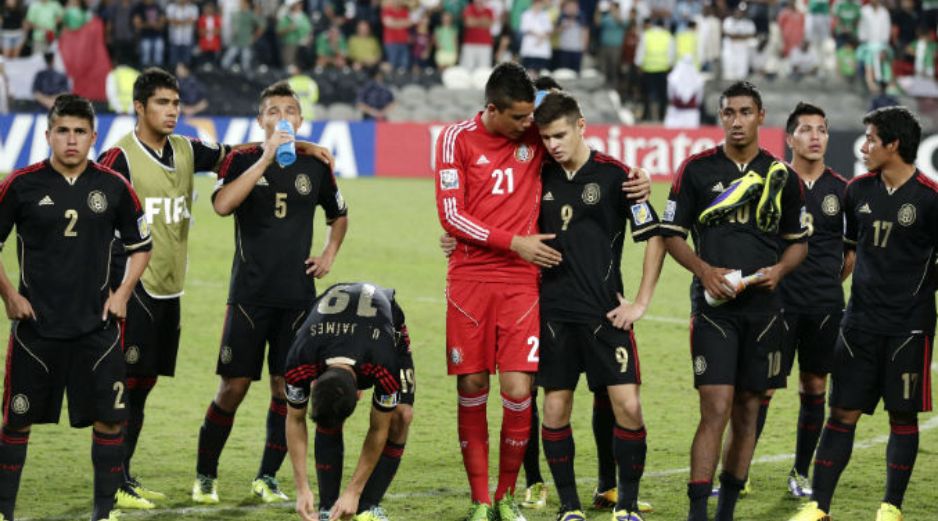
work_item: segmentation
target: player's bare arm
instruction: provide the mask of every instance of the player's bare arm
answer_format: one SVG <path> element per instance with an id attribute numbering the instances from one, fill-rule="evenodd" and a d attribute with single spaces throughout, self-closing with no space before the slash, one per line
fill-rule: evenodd
<path id="1" fill-rule="evenodd" d="M 248 196 L 267 169 L 275 161 L 277 146 L 294 141 L 294 137 L 287 131 L 275 131 L 262 145 L 262 156 L 240 176 L 235 180 L 222 186 L 215 194 L 213 204 L 216 213 L 225 217 L 235 211 Z"/>
<path id="2" fill-rule="evenodd" d="M 341 216 L 329 222 L 329 235 L 323 249 L 322 253 L 318 256 L 311 257 L 306 259 L 305 263 L 307 267 L 306 273 L 320 279 L 329 273 L 347 232 L 348 226 L 348 216 Z"/>
<path id="3" fill-rule="evenodd" d="M 554 239 L 556 234 L 536 234 L 524 236 L 513 236 L 511 243 L 510 249 L 515 252 L 524 260 L 543 268 L 548 268 L 558 265 L 562 260 L 562 255 L 556 250 L 544 244 L 544 241 Z"/>
<path id="4" fill-rule="evenodd" d="M 626 300 L 621 294 L 617 295 L 619 300 L 619 305 L 606 315 L 614 327 L 625 330 L 630 329 L 634 323 L 643 317 L 650 303 L 660 275 L 666 250 L 663 238 L 657 236 L 649 239 L 645 246 L 642 277 L 638 292 L 633 303 Z"/>
<path id="5" fill-rule="evenodd" d="M 372 407 L 369 427 L 356 468 L 349 483 L 334 505 L 330 517 L 331 521 L 343 519 L 349 519 L 357 514 L 359 499 L 366 483 L 373 471 L 379 459 L 387 441 L 393 411 L 385 411 Z"/>
<path id="6" fill-rule="evenodd" d="M 843 264 L 842 267 L 840 277 L 841 282 L 845 281 L 852 273 L 855 265 L 856 257 L 856 250 L 848 248 L 844 252 Z"/>
<path id="7" fill-rule="evenodd" d="M 800 264 L 807 255 L 808 247 L 807 243 L 795 243 L 789 245 L 785 250 L 779 262 L 774 265 L 760 269 L 759 272 L 762 276 L 753 286 L 759 287 L 774 291 L 783 278 Z"/>
<path id="8" fill-rule="evenodd" d="M 127 304 L 134 288 L 145 270 L 151 256 L 151 251 L 138 251 L 132 253 L 128 256 L 125 277 L 122 283 L 115 291 L 111 292 L 105 303 L 102 315 L 102 320 L 106 320 L 109 314 L 119 319 L 125 319 Z"/>
<path id="9" fill-rule="evenodd" d="M 0 297 L 2 297 L 5 305 L 7 316 L 10 320 L 20 320 L 31 319 L 36 320 L 37 316 L 30 303 L 11 283 L 6 273 L 5 268 L 0 261 Z"/>
<path id="10" fill-rule="evenodd" d="M 664 242 L 668 252 L 678 263 L 698 277 L 707 292 L 717 298 L 726 300 L 735 298 L 735 292 L 732 285 L 724 276 L 732 270 L 725 268 L 711 266 L 698 257 L 682 237 L 667 237 Z"/>
<path id="11" fill-rule="evenodd" d="M 629 199 L 633 200 L 638 203 L 645 202 L 649 199 L 651 191 L 651 185 L 650 176 L 644 168 L 636 167 L 629 170 L 628 179 L 622 185 L 622 189 Z"/>
<path id="12" fill-rule="evenodd" d="M 297 408 L 291 405 L 288 409 L 286 421 L 286 435 L 288 451 L 292 465 L 297 497 L 295 506 L 297 514 L 305 521 L 318 521 L 318 513 L 315 506 L 315 497 L 309 485 L 307 464 L 308 448 L 308 437 L 306 419 L 306 405 L 302 408 Z"/>

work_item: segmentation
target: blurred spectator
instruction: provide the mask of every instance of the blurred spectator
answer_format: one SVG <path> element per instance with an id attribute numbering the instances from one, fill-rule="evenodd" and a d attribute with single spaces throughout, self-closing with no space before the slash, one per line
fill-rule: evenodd
<path id="1" fill-rule="evenodd" d="M 128 65 L 119 65 L 113 68 L 106 78 L 106 90 L 108 105 L 111 111 L 117 114 L 134 114 L 133 93 L 133 87 L 136 80 L 140 73 Z"/>
<path id="2" fill-rule="evenodd" d="M 356 106 L 362 113 L 364 119 L 372 119 L 378 121 L 383 121 L 387 119 L 387 115 L 394 103 L 394 95 L 384 83 L 384 72 L 381 67 L 374 71 L 373 79 L 361 88 L 358 92 Z"/>
<path id="3" fill-rule="evenodd" d="M 716 16 L 712 5 L 705 2 L 700 16 L 697 20 L 699 49 L 698 53 L 701 70 L 710 72 L 719 61 L 721 56 L 722 34 L 721 20 Z"/>
<path id="4" fill-rule="evenodd" d="M 171 68 L 180 62 L 188 66 L 191 62 L 192 51 L 195 43 L 194 32 L 199 16 L 199 8 L 188 0 L 175 0 L 166 7 L 166 18 L 168 23 L 169 63 Z"/>
<path id="5" fill-rule="evenodd" d="M 645 95 L 643 115 L 643 119 L 649 121 L 658 121 L 662 119 L 668 92 L 668 75 L 675 61 L 675 48 L 674 39 L 670 31 L 664 28 L 665 20 L 661 18 L 655 18 L 650 24 L 647 22 L 635 54 L 635 64 L 641 69 L 642 79 L 642 87 Z"/>
<path id="6" fill-rule="evenodd" d="M 887 85 L 891 85 L 893 81 L 893 69 L 892 62 L 894 57 L 892 50 L 889 46 L 877 44 L 861 45 L 858 51 L 858 59 L 866 86 L 869 92 L 875 93 L 879 84 L 884 83 Z"/>
<path id="7" fill-rule="evenodd" d="M 32 54 L 43 54 L 49 50 L 51 45 L 56 39 L 58 25 L 61 23 L 64 12 L 62 5 L 57 0 L 33 0 L 29 5 L 26 15 L 26 21 L 32 28 Z"/>
<path id="8" fill-rule="evenodd" d="M 917 38 L 917 30 L 921 21 L 921 17 L 916 10 L 915 0 L 901 0 L 899 8 L 894 10 L 891 19 L 896 29 L 895 42 L 895 47 L 903 51 Z M 936 27 L 930 27 L 932 31 Z"/>
<path id="9" fill-rule="evenodd" d="M 836 0 L 833 7 L 834 25 L 834 34 L 838 46 L 842 45 L 848 38 L 856 38 L 859 22 L 861 15 L 861 3 L 857 0 Z"/>
<path id="10" fill-rule="evenodd" d="M 831 22 L 830 17 L 830 0 L 807 0 L 807 10 L 805 34 L 805 39 L 813 48 L 814 52 L 819 52 L 830 35 Z"/>
<path id="11" fill-rule="evenodd" d="M 217 64 L 221 50 L 221 39 L 222 21 L 220 16 L 216 13 L 216 4 L 212 1 L 204 2 L 202 14 L 199 16 L 197 24 L 198 36 L 198 45 L 200 53 L 200 63 L 208 63 Z"/>
<path id="12" fill-rule="evenodd" d="M 50 109 L 54 104 L 55 99 L 58 95 L 71 92 L 71 88 L 69 78 L 62 72 L 55 70 L 54 65 L 54 53 L 48 52 L 44 54 L 46 68 L 36 73 L 32 86 L 32 91 L 35 101 L 41 105 L 46 110 Z"/>
<path id="13" fill-rule="evenodd" d="M 650 10 L 650 18 L 660 18 L 664 20 L 671 20 L 675 5 L 675 0 L 645 0 Z"/>
<path id="14" fill-rule="evenodd" d="M 8 79 L 5 68 L 5 59 L 0 56 L 0 114 L 9 114 L 10 90 Z"/>
<path id="15" fill-rule="evenodd" d="M 690 23 L 698 18 L 701 13 L 703 1 L 698 0 L 677 0 L 675 4 L 671 22 L 674 31 L 678 32 L 687 28 Z"/>
<path id="16" fill-rule="evenodd" d="M 470 0 L 442 0 L 441 4 L 443 11 L 448 12 L 452 15 L 458 26 L 460 23 L 460 17 Z"/>
<path id="17" fill-rule="evenodd" d="M 383 40 L 386 59 L 394 69 L 407 69 L 409 65 L 409 30 L 412 24 L 410 19 L 409 10 L 404 0 L 386 0 L 381 12 L 381 16 L 383 31 Z"/>
<path id="18" fill-rule="evenodd" d="M 23 28 L 23 24 L 25 16 L 25 12 L 20 0 L 4 0 L 3 4 L 0 8 L 0 18 L 2 18 L 2 23 L 0 23 L 0 39 L 2 39 L 2 51 L 4 57 L 11 58 L 15 58 L 19 56 L 25 41 L 25 32 Z"/>
<path id="19" fill-rule="evenodd" d="M 919 27 L 917 40 L 912 44 L 914 49 L 914 76 L 935 79 L 935 70 L 936 50 L 938 50 L 938 45 L 936 45 L 934 33 L 927 27 L 923 25 Z"/>
<path id="20" fill-rule="evenodd" d="M 175 69 L 177 79 L 179 84 L 180 106 L 181 113 L 186 116 L 193 116 L 206 110 L 209 104 L 206 93 L 206 88 L 196 77 L 192 75 L 187 65 L 182 62 L 178 62 Z"/>
<path id="21" fill-rule="evenodd" d="M 462 16 L 462 22 L 464 26 L 460 60 L 460 65 L 468 70 L 473 70 L 479 68 L 490 68 L 492 64 L 493 40 L 491 28 L 494 22 L 494 15 L 492 11 L 486 4 L 485 0 L 472 0 L 464 9 Z"/>
<path id="22" fill-rule="evenodd" d="M 304 11 L 302 0 L 286 0 L 285 9 L 278 22 L 276 32 L 280 38 L 281 60 L 282 64 L 285 68 L 297 64 L 297 56 L 299 48 L 309 44 L 312 34 L 312 25 L 310 19 Z"/>
<path id="23" fill-rule="evenodd" d="M 753 39 L 756 34 L 756 28 L 754 23 L 745 17 L 747 7 L 745 2 L 741 2 L 734 11 L 732 16 L 725 19 L 723 25 L 722 73 L 724 80 L 738 80 L 745 79 L 749 73 L 750 55 L 752 48 Z"/>
<path id="24" fill-rule="evenodd" d="M 857 47 L 855 38 L 849 37 L 837 48 L 836 57 L 837 69 L 840 75 L 851 83 L 856 79 L 857 73 Z"/>
<path id="25" fill-rule="evenodd" d="M 490 27 L 490 31 L 493 41 L 497 43 L 505 28 L 504 21 L 506 18 L 506 10 L 507 12 L 506 2 L 511 0 L 485 0 L 484 4 L 489 8 L 492 13 L 492 17 L 493 21 Z"/>
<path id="26" fill-rule="evenodd" d="M 381 46 L 377 39 L 372 33 L 370 24 L 365 20 L 359 20 L 356 25 L 356 33 L 348 39 L 348 57 L 355 69 L 375 67 L 381 60 Z"/>
<path id="27" fill-rule="evenodd" d="M 103 17 L 106 22 L 106 39 L 112 61 L 126 64 L 135 62 L 136 48 L 134 42 L 136 32 L 134 28 L 134 6 L 131 0 L 113 0 L 103 8 Z"/>
<path id="28" fill-rule="evenodd" d="M 704 79 L 698 71 L 691 55 L 684 54 L 667 77 L 667 93 L 668 105 L 664 121 L 664 126 L 670 128 L 697 128 L 700 124 L 700 106 L 704 98 Z"/>
<path id="29" fill-rule="evenodd" d="M 787 57 L 792 50 L 799 47 L 805 39 L 805 32 L 806 24 L 805 15 L 795 8 L 789 0 L 782 0 L 781 5 L 781 9 L 777 18 L 782 41 L 782 56 Z"/>
<path id="30" fill-rule="evenodd" d="M 90 21 L 92 16 L 90 12 L 85 6 L 83 0 L 67 0 L 63 13 L 62 23 L 63 29 L 72 30 L 77 30 Z"/>
<path id="31" fill-rule="evenodd" d="M 142 0 L 142 3 L 136 5 L 133 12 L 134 27 L 136 28 L 139 42 L 139 60 L 142 67 L 161 66 L 163 62 L 164 47 L 163 30 L 165 23 L 165 17 L 161 7 L 153 0 Z"/>
<path id="32" fill-rule="evenodd" d="M 329 66 L 340 68 L 347 67 L 348 46 L 347 42 L 338 25 L 333 25 L 326 31 L 320 34 L 316 40 L 316 67 L 319 69 Z"/>
<path id="33" fill-rule="evenodd" d="M 938 27 L 938 0 L 922 0 L 921 4 L 922 6 L 922 23 L 925 27 L 930 28 Z"/>
<path id="34" fill-rule="evenodd" d="M 692 20 L 687 23 L 683 29 L 679 29 L 675 37 L 675 56 L 677 61 L 684 56 L 690 56 L 695 67 L 699 69 L 699 57 L 698 53 L 699 45 L 696 21 Z"/>
<path id="35" fill-rule="evenodd" d="M 621 66 L 622 50 L 628 25 L 622 14 L 618 5 L 614 5 L 608 0 L 604 0 L 599 3 L 597 16 L 599 29 L 599 42 L 598 59 L 599 67 L 605 78 L 607 87 L 617 88 L 619 81 L 619 74 Z"/>
<path id="36" fill-rule="evenodd" d="M 870 0 L 870 2 L 861 8 L 861 15 L 858 30 L 858 37 L 861 44 L 875 44 L 886 45 L 890 42 L 891 22 L 890 12 L 881 4 L 880 0 Z"/>
<path id="37" fill-rule="evenodd" d="M 494 55 L 494 60 L 496 64 L 516 61 L 514 53 L 512 49 L 512 37 L 508 31 L 503 31 L 496 39 L 497 42 Z"/>
<path id="38" fill-rule="evenodd" d="M 746 17 L 753 21 L 756 29 L 756 33 L 762 35 L 767 35 L 769 31 L 769 19 L 770 15 L 769 4 L 775 2 L 772 0 L 748 0 L 746 3 Z"/>
<path id="39" fill-rule="evenodd" d="M 532 72 L 539 72 L 549 67 L 552 54 L 551 37 L 553 26 L 550 16 L 546 9 L 545 0 L 533 0 L 528 8 L 521 16 L 520 28 L 522 35 L 519 55 L 521 63 L 525 68 Z"/>
<path id="40" fill-rule="evenodd" d="M 509 23 L 515 39 L 520 46 L 522 35 L 522 19 L 524 12 L 526 12 L 534 2 L 533 0 L 511 0 L 509 10 Z"/>
<path id="41" fill-rule="evenodd" d="M 315 116 L 313 107 L 319 100 L 319 88 L 317 83 L 313 78 L 306 74 L 302 73 L 297 65 L 290 65 L 287 69 L 289 76 L 287 82 L 296 94 L 299 100 L 302 118 L 306 121 L 313 121 Z"/>
<path id="42" fill-rule="evenodd" d="M 796 81 L 803 77 L 815 74 L 818 69 L 818 59 L 816 54 L 808 41 L 804 41 L 802 45 L 792 50 L 788 58 L 789 65 L 791 69 L 791 78 Z"/>
<path id="43" fill-rule="evenodd" d="M 231 68 L 236 58 L 240 57 L 241 69 L 246 72 L 250 72 L 253 55 L 253 48 L 255 43 L 263 34 L 266 28 L 266 22 L 265 18 L 255 13 L 251 0 L 241 0 L 239 9 L 232 17 L 232 37 L 231 42 L 222 59 L 222 67 Z"/>
<path id="44" fill-rule="evenodd" d="M 411 61 L 413 68 L 419 70 L 431 68 L 433 64 L 432 56 L 433 38 L 430 28 L 429 14 L 422 14 L 415 25 L 411 48 Z"/>
<path id="45" fill-rule="evenodd" d="M 889 92 L 888 83 L 882 82 L 875 87 L 874 94 L 870 102 L 869 111 L 873 111 L 882 108 L 901 105 L 900 104 L 899 100 Z"/>
<path id="46" fill-rule="evenodd" d="M 454 19 L 452 14 L 443 10 L 440 25 L 434 30 L 435 61 L 438 68 L 443 69 L 455 65 L 458 59 L 458 29 L 454 24 Z"/>
<path id="47" fill-rule="evenodd" d="M 565 0 L 562 5 L 562 10 L 557 29 L 558 34 L 556 64 L 558 68 L 566 68 L 579 72 L 581 68 L 582 57 L 589 45 L 589 30 L 581 16 L 579 4 L 576 0 Z"/>

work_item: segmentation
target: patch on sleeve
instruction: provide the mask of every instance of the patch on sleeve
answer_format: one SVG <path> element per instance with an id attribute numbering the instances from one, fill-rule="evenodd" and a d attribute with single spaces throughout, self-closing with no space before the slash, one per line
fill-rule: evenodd
<path id="1" fill-rule="evenodd" d="M 309 400 L 308 391 L 302 387 L 295 386 L 290 384 L 286 384 L 286 397 L 289 402 L 295 404 L 304 404 Z"/>
<path id="2" fill-rule="evenodd" d="M 386 409 L 390 409 L 395 408 L 398 404 L 400 400 L 399 393 L 394 393 L 389 395 L 381 394 L 380 395 L 376 393 L 375 396 L 375 403 L 380 407 Z"/>
<path id="3" fill-rule="evenodd" d="M 636 225 L 639 226 L 649 223 L 653 220 L 651 211 L 647 204 L 648 203 L 639 203 L 631 206 L 631 211 L 633 219 Z"/>
<path id="4" fill-rule="evenodd" d="M 440 172 L 440 184 L 441 190 L 451 190 L 459 188 L 459 175 L 457 169 L 442 169 Z"/>
<path id="5" fill-rule="evenodd" d="M 145 214 L 137 218 L 137 225 L 138 231 L 140 238 L 145 239 L 150 236 L 150 231 L 148 223 Z"/>
<path id="6" fill-rule="evenodd" d="M 668 200 L 666 204 L 665 210 L 663 216 L 663 221 L 668 222 L 673 222 L 675 217 L 677 206 L 676 201 L 672 200 Z"/>
<path id="7" fill-rule="evenodd" d="M 336 191 L 336 197 L 337 207 L 339 211 L 344 211 L 347 209 L 346 204 L 346 200 L 345 202 L 344 198 L 339 190 Z"/>

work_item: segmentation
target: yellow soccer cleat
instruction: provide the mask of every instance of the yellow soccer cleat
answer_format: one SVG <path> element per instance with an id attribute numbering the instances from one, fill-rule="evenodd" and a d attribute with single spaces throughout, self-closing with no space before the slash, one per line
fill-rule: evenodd
<path id="1" fill-rule="evenodd" d="M 586 517 L 584 513 L 580 510 L 573 510 L 569 511 L 562 511 L 557 514 L 556 521 L 586 521 Z"/>
<path id="2" fill-rule="evenodd" d="M 366 511 L 359 514 L 353 518 L 353 521 L 390 521 L 385 511 L 379 506 L 375 506 L 370 509 Z"/>
<path id="3" fill-rule="evenodd" d="M 777 233 L 782 212 L 782 194 L 789 175 L 787 167 L 782 163 L 777 161 L 772 163 L 766 175 L 763 190 L 756 209 L 756 223 L 759 229 L 766 233 Z"/>
<path id="4" fill-rule="evenodd" d="M 732 213 L 737 209 L 750 203 L 763 190 L 764 180 L 759 174 L 750 171 L 741 177 L 735 180 L 717 196 L 703 212 L 699 215 L 698 220 L 701 224 L 711 224 Z M 719 186 L 715 189 L 719 190 Z"/>
<path id="5" fill-rule="evenodd" d="M 751 494 L 753 490 L 751 480 L 747 475 L 746 481 L 743 487 L 740 491 L 740 497 L 745 497 Z"/>
<path id="6" fill-rule="evenodd" d="M 155 509 L 155 504 L 137 494 L 131 487 L 125 485 L 118 489 L 117 493 L 115 495 L 115 505 L 119 508 L 137 510 L 146 510 Z"/>
<path id="7" fill-rule="evenodd" d="M 891 504 L 883 502 L 876 514 L 876 521 L 903 521 L 903 516 L 899 508 Z"/>
<path id="8" fill-rule="evenodd" d="M 490 505 L 483 503 L 473 503 L 470 510 L 465 518 L 465 521 L 496 521 L 497 517 L 496 512 Z"/>
<path id="9" fill-rule="evenodd" d="M 811 501 L 803 506 L 793 517 L 789 518 L 789 521 L 831 521 L 831 517 L 825 512 L 818 507 L 818 503 L 815 501 Z"/>
<path id="10" fill-rule="evenodd" d="M 617 492 L 617 488 L 613 487 L 603 492 L 594 489 L 593 498 L 593 509 L 599 510 L 614 509 L 617 503 L 618 496 Z M 639 500 L 637 502 L 638 508 L 640 513 L 650 513 L 654 511 L 654 509 L 651 503 Z"/>
<path id="11" fill-rule="evenodd" d="M 638 513 L 630 512 L 626 510 L 617 510 L 612 513 L 612 521 L 643 521 L 643 520 Z"/>
<path id="12" fill-rule="evenodd" d="M 166 494 L 146 488 L 135 478 L 130 478 L 126 483 L 136 494 L 145 499 L 152 501 L 159 501 L 167 499 Z"/>
<path id="13" fill-rule="evenodd" d="M 538 482 L 527 488 L 525 492 L 525 498 L 521 505 L 523 508 L 534 509 L 541 509 L 545 508 L 547 503 L 548 490 L 543 482 Z"/>
<path id="14" fill-rule="evenodd" d="M 289 501 L 289 497 L 279 489 L 278 481 L 273 476 L 264 475 L 252 482 L 252 490 L 253 494 L 261 499 L 265 503 L 271 503 L 283 501 Z"/>
<path id="15" fill-rule="evenodd" d="M 121 510 L 113 509 L 109 512 L 109 517 L 101 519 L 97 521 L 119 521 L 122 513 Z M 4 521 L 4 516 L 0 515 L 0 521 Z"/>
<path id="16" fill-rule="evenodd" d="M 217 479 L 204 475 L 198 474 L 192 488 L 192 501 L 199 504 L 211 505 L 220 503 L 217 491 Z"/>
<path id="17" fill-rule="evenodd" d="M 508 494 L 500 500 L 495 501 L 494 507 L 496 518 L 500 521 L 527 521 L 514 500 L 512 494 Z"/>

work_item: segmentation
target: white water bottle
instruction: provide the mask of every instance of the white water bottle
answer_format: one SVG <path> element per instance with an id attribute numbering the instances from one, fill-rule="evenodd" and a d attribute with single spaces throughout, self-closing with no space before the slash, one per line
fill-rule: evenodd
<path id="1" fill-rule="evenodd" d="M 737 295 L 744 290 L 750 285 L 762 279 L 763 276 L 761 272 L 756 272 L 743 278 L 741 270 L 734 270 L 724 275 L 724 277 L 729 283 L 735 294 Z M 705 290 L 705 299 L 708 305 L 715 307 L 719 306 L 725 303 L 729 299 L 722 299 L 715 297 Z"/>

